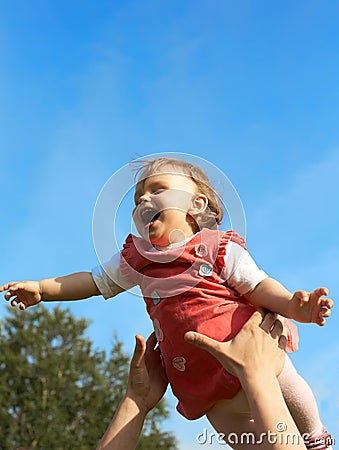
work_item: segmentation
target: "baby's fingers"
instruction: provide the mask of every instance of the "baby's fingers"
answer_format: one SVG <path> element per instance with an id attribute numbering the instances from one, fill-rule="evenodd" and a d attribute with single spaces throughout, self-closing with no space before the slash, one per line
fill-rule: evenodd
<path id="1" fill-rule="evenodd" d="M 325 318 L 326 318 L 330 317 L 331 313 L 331 309 L 333 305 L 331 306 L 330 306 L 327 304 L 323 304 L 320 313 L 319 311 L 319 315 L 320 319 Z M 331 299 L 327 299 L 325 300 L 329 300 Z"/>
<path id="2" fill-rule="evenodd" d="M 331 309 L 333 305 L 333 301 L 329 299 L 323 299 L 321 311 L 319 313 L 318 319 L 316 322 L 319 326 L 323 326 L 326 324 L 326 320 L 325 319 L 330 317 L 331 315 Z"/>
<path id="3" fill-rule="evenodd" d="M 321 304 L 322 308 L 324 308 L 329 309 L 329 310 L 333 308 L 334 304 L 333 300 L 332 300 L 329 298 L 325 298 L 321 299 Z"/>
<path id="4" fill-rule="evenodd" d="M 10 283 L 6 283 L 6 284 L 0 286 L 0 292 L 2 292 L 8 290 Z"/>
<path id="5" fill-rule="evenodd" d="M 12 298 L 10 297 L 13 297 L 15 294 L 10 291 L 9 291 L 4 294 L 4 298 L 8 301 Z"/>
<path id="6" fill-rule="evenodd" d="M 20 305 L 20 309 L 23 309 L 22 306 L 24 304 L 20 303 L 20 302 L 18 298 L 16 297 L 14 297 L 11 301 L 10 303 L 12 307 L 18 307 L 16 306 Z"/>
<path id="7" fill-rule="evenodd" d="M 16 307 L 19 305 L 20 310 L 24 310 L 26 309 L 26 305 L 21 301 L 23 300 L 18 298 L 20 292 L 19 291 L 23 289 L 23 283 L 21 282 L 11 282 L 6 284 L 1 287 L 2 289 L 0 290 L 7 290 L 7 291 L 4 295 L 5 300 L 10 302 L 10 303 L 12 307 Z"/>
<path id="8" fill-rule="evenodd" d="M 22 311 L 26 309 L 26 307 L 25 303 L 16 297 L 11 301 L 11 305 L 12 307 L 16 307 L 18 306 L 21 311 L 22 309 Z"/>
<path id="9" fill-rule="evenodd" d="M 4 294 L 4 298 L 8 301 L 10 301 L 12 297 L 16 297 L 17 295 L 17 289 L 13 288 L 11 288 Z"/>
<path id="10" fill-rule="evenodd" d="M 26 306 L 18 298 L 15 293 L 13 293 L 9 292 L 5 294 L 5 297 L 8 302 L 9 300 L 12 307 L 17 307 L 19 304 L 19 308 L 22 310 L 25 310 L 26 308 Z M 10 299 L 13 297 L 14 297 L 12 300 Z"/>
<path id="11" fill-rule="evenodd" d="M 12 287 L 18 283 L 16 282 L 10 282 L 5 284 L 1 286 L 0 287 L 0 292 L 6 291 L 10 289 Z"/>
<path id="12" fill-rule="evenodd" d="M 321 287 L 316 289 L 310 294 L 313 296 L 317 297 L 318 299 L 323 296 L 327 296 L 329 292 L 327 288 L 323 287 Z"/>

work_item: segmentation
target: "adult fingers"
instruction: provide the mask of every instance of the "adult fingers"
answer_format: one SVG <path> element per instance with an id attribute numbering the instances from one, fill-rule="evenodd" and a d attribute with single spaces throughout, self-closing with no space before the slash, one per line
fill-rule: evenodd
<path id="1" fill-rule="evenodd" d="M 146 345 L 144 337 L 141 335 L 136 335 L 135 338 L 135 346 L 134 351 L 131 362 L 131 368 L 134 367 L 139 367 L 146 350 Z"/>
<path id="2" fill-rule="evenodd" d="M 281 335 L 278 340 L 278 347 L 283 350 L 286 351 L 286 348 L 288 340 L 286 336 L 285 335 Z"/>
<path id="3" fill-rule="evenodd" d="M 146 342 L 146 348 L 144 356 L 145 358 L 146 365 L 147 365 L 152 361 L 154 360 L 155 354 L 159 357 L 160 357 L 160 352 L 159 347 L 156 347 L 158 342 L 155 334 L 154 332 L 149 335 L 149 336 Z"/>
<path id="4" fill-rule="evenodd" d="M 152 332 L 147 339 L 146 344 L 147 349 L 149 348 L 154 349 L 157 343 L 157 341 L 156 336 L 154 332 Z"/>
<path id="5" fill-rule="evenodd" d="M 270 331 L 271 336 L 275 339 L 280 337 L 282 335 L 283 331 L 283 323 L 278 319 L 277 318 L 274 322 L 272 327 Z"/>
<path id="6" fill-rule="evenodd" d="M 267 312 L 264 317 L 260 326 L 266 333 L 270 333 L 271 330 L 277 318 L 277 314 L 272 312 Z"/>

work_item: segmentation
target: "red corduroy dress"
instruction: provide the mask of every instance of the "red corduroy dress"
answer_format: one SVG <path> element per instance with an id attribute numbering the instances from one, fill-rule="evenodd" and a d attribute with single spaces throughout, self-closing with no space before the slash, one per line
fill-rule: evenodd
<path id="1" fill-rule="evenodd" d="M 157 251 L 149 242 L 130 234 L 127 238 L 121 254 L 121 274 L 126 281 L 140 286 L 159 344 L 166 373 L 174 394 L 178 400 L 177 410 L 188 419 L 196 419 L 207 413 L 214 404 L 220 400 L 233 398 L 241 388 L 239 380 L 225 370 L 219 362 L 207 352 L 185 342 L 184 335 L 187 331 L 197 331 L 219 341 L 228 341 L 234 337 L 256 309 L 246 302 L 245 298 L 227 286 L 220 276 L 225 260 L 228 241 L 233 241 L 245 248 L 245 241 L 233 231 L 224 232 L 204 228 L 183 246 Z M 296 325 L 285 319 L 285 323 L 288 333 L 288 351 L 297 350 L 298 335 Z"/>

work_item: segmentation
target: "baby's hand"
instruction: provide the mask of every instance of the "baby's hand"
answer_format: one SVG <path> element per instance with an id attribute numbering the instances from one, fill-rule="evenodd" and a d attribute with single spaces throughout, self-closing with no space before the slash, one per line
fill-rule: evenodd
<path id="1" fill-rule="evenodd" d="M 30 306 L 35 305 L 42 301 L 42 295 L 39 282 L 33 281 L 23 281 L 19 282 L 11 282 L 0 286 L 0 292 L 7 291 L 4 296 L 5 299 L 10 302 L 13 307 L 19 306 L 20 309 L 23 310 Z"/>
<path id="2" fill-rule="evenodd" d="M 328 318 L 331 314 L 331 309 L 334 305 L 334 302 L 330 299 L 322 296 L 328 296 L 328 288 L 320 287 L 309 293 L 305 291 L 301 290 L 294 293 L 292 298 L 289 303 L 290 318 L 302 323 L 315 323 L 323 327 L 326 323 L 325 318 Z"/>

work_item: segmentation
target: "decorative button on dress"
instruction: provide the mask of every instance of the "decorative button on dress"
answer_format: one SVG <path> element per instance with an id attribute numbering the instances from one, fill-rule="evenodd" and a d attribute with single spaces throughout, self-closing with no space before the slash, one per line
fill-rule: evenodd
<path id="1" fill-rule="evenodd" d="M 219 362 L 207 352 L 185 342 L 183 336 L 188 331 L 197 331 L 219 341 L 228 341 L 234 337 L 256 309 L 246 302 L 245 298 L 226 285 L 220 276 L 225 263 L 227 245 L 231 240 L 245 248 L 245 241 L 233 231 L 224 232 L 204 228 L 191 239 L 182 246 L 160 251 L 156 251 L 149 242 L 132 235 L 128 235 L 121 254 L 120 268 L 123 278 L 133 285 L 138 284 L 141 289 L 159 344 L 166 373 L 174 394 L 178 400 L 177 410 L 188 419 L 196 419 L 207 413 L 215 403 L 223 399 L 232 399 L 241 388 L 239 380 L 225 370 Z M 288 331 L 288 351 L 296 351 L 298 338 L 295 325 L 286 319 L 285 323 Z"/>

